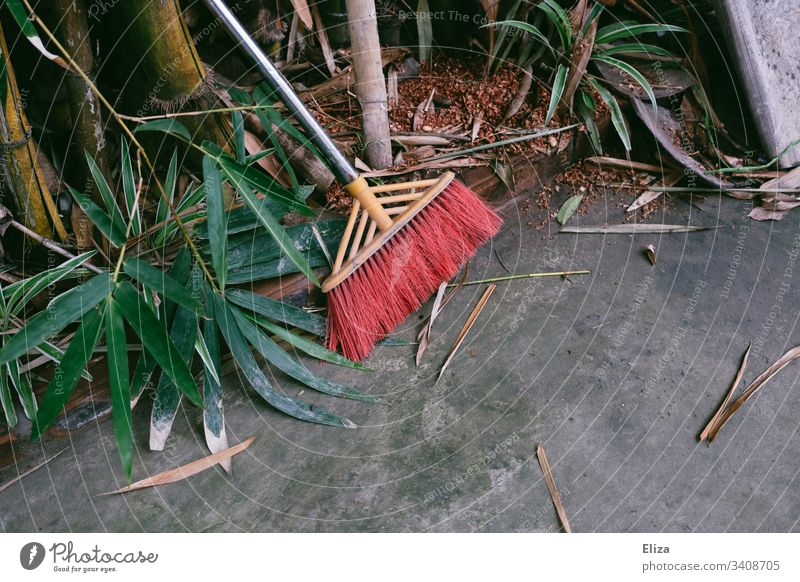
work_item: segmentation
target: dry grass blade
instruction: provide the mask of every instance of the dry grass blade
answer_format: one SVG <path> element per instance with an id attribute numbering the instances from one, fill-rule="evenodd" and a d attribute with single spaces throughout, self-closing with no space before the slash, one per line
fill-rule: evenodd
<path id="1" fill-rule="evenodd" d="M 751 397 L 784 368 L 800 356 L 800 345 L 788 351 L 779 359 L 747 386 L 739 397 L 724 410 L 717 422 L 708 435 L 708 439 L 709 443 L 713 442 L 721 429 L 738 409 L 748 401 Z"/>
<path id="2" fill-rule="evenodd" d="M 558 514 L 559 518 L 566 533 L 572 533 L 572 531 L 561 499 L 554 482 L 551 468 L 546 456 L 543 446 L 539 445 L 537 448 L 537 457 L 551 495 L 552 500 Z"/>
<path id="3" fill-rule="evenodd" d="M 426 350 L 429 344 L 429 338 L 432 326 L 441 309 L 441 304 L 444 298 L 445 293 L 447 289 L 447 282 L 443 282 L 438 289 L 436 297 L 432 306 L 431 313 L 427 323 L 420 332 L 418 336 L 418 348 L 415 361 L 417 368 L 420 365 L 422 357 Z"/>
<path id="4" fill-rule="evenodd" d="M 174 469 L 168 470 L 114 491 L 106 492 L 99 495 L 111 495 L 178 482 L 212 467 L 246 450 L 255 440 L 255 435 L 239 444 L 218 453 L 213 454 L 191 462 Z"/>
<path id="5" fill-rule="evenodd" d="M 615 168 L 652 173 L 661 174 L 672 169 L 668 167 L 632 161 L 620 158 L 616 158 L 601 156 L 594 156 L 586 159 L 585 161 L 602 168 Z"/>
<path id="6" fill-rule="evenodd" d="M 432 307 L 431 314 L 418 336 L 419 345 L 416 357 L 416 366 L 419 366 L 423 355 L 427 348 L 434 321 L 452 299 L 461 287 L 465 284 L 469 271 L 469 264 L 467 264 L 463 271 L 462 276 L 451 292 L 444 299 L 444 292 L 449 286 L 447 282 L 442 283 L 437 293 L 436 298 Z"/>
<path id="7" fill-rule="evenodd" d="M 743 376 L 747 366 L 751 346 L 749 346 L 743 357 L 738 371 L 728 393 L 720 406 L 712 418 L 702 432 L 699 438 L 701 442 L 706 440 L 709 434 L 715 427 L 724 411 L 728 406 Z"/>
<path id="8" fill-rule="evenodd" d="M 0 493 L 1 493 L 13 485 L 27 476 L 35 472 L 63 453 L 67 449 L 62 449 L 62 450 L 37 465 L 0 485 Z"/>
<path id="9" fill-rule="evenodd" d="M 469 332 L 488 301 L 488 300 L 496 288 L 496 284 L 491 284 L 485 291 L 466 321 L 460 332 L 443 365 L 437 378 L 437 383 L 440 379 L 449 365 Z"/>
<path id="10" fill-rule="evenodd" d="M 582 226 L 564 227 L 559 232 L 564 233 L 587 234 L 660 234 L 694 232 L 715 229 L 719 227 L 706 227 L 679 225 L 657 224 L 621 224 L 617 225 L 593 226 Z"/>
<path id="11" fill-rule="evenodd" d="M 297 14 L 302 21 L 305 26 L 308 30 L 313 30 L 313 22 L 311 12 L 308 5 L 307 0 L 291 0 L 291 4 L 292 4 Z"/>

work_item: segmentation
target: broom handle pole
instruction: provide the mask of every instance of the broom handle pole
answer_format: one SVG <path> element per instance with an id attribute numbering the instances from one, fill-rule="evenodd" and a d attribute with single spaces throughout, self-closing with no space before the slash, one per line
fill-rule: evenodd
<path id="1" fill-rule="evenodd" d="M 342 185 L 349 185 L 359 178 L 358 172 L 336 146 L 305 105 L 279 70 L 275 67 L 228 7 L 222 0 L 204 0 L 209 8 L 225 26 L 230 34 L 253 60 L 259 70 L 287 108 L 295 117 L 325 158 L 325 162 Z"/>

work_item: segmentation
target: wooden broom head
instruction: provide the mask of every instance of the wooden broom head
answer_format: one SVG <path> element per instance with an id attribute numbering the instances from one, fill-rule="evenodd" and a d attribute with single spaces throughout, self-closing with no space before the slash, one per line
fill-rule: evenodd
<path id="1" fill-rule="evenodd" d="M 353 205 L 331 274 L 323 283 L 322 292 L 328 293 L 342 283 L 406 226 L 426 207 L 454 181 L 456 175 L 449 171 L 438 178 L 425 180 L 376 186 L 371 188 L 386 213 L 393 217 L 392 227 L 382 232 L 376 223 L 362 207 L 358 200 L 354 200 Z"/>

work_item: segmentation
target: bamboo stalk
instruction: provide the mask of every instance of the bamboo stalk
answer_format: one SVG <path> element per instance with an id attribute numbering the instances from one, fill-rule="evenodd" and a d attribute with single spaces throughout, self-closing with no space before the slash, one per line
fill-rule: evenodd
<path id="1" fill-rule="evenodd" d="M 375 4 L 374 0 L 347 0 L 347 7 L 352 46 L 352 52 L 356 81 L 356 92 L 361 105 L 364 136 L 368 162 L 373 169 L 384 169 L 389 167 L 392 162 L 389 122 L 388 115 L 388 98 L 383 70 L 381 49 L 379 39 Z"/>
<path id="2" fill-rule="evenodd" d="M 69 163 L 64 165 L 65 181 L 79 188 L 91 184 L 90 197 L 102 208 L 103 202 L 99 189 L 92 179 L 83 152 L 89 153 L 108 182 L 111 183 L 111 174 L 100 102 L 89 86 L 79 75 L 65 74 L 62 80 L 67 96 L 71 120 L 69 146 L 67 153 Z M 94 59 L 89 32 L 85 0 L 54 0 L 49 4 L 45 4 L 49 22 L 53 23 L 52 29 L 62 44 L 73 48 L 72 58 L 82 69 L 90 74 L 94 71 Z M 91 222 L 76 203 L 73 207 L 71 220 L 77 248 L 82 250 L 91 247 Z"/>
<path id="3" fill-rule="evenodd" d="M 6 86 L 3 93 L 5 100 L 0 106 L 0 169 L 0 197 L 15 200 L 17 214 L 25 225 L 42 237 L 52 237 L 54 230 L 61 242 L 67 238 L 67 234 L 58 214 L 41 168 L 38 158 L 38 148 L 32 136 L 32 131 L 24 111 L 24 103 L 17 84 L 2 27 L 0 25 L 0 55 L 6 71 Z"/>

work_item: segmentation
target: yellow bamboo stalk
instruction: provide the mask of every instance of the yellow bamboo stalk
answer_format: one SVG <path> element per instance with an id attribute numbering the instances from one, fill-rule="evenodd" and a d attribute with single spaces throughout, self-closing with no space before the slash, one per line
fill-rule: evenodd
<path id="1" fill-rule="evenodd" d="M 9 189 L 17 205 L 16 210 L 19 214 L 23 224 L 43 237 L 53 237 L 53 230 L 61 241 L 67 240 L 67 233 L 61 221 L 49 190 L 47 186 L 37 157 L 38 149 L 31 135 L 31 129 L 24 111 L 24 103 L 17 85 L 3 31 L 0 24 L 0 52 L 6 67 L 7 86 L 0 113 L 0 165 L 3 175 L 0 181 L 0 192 Z"/>

